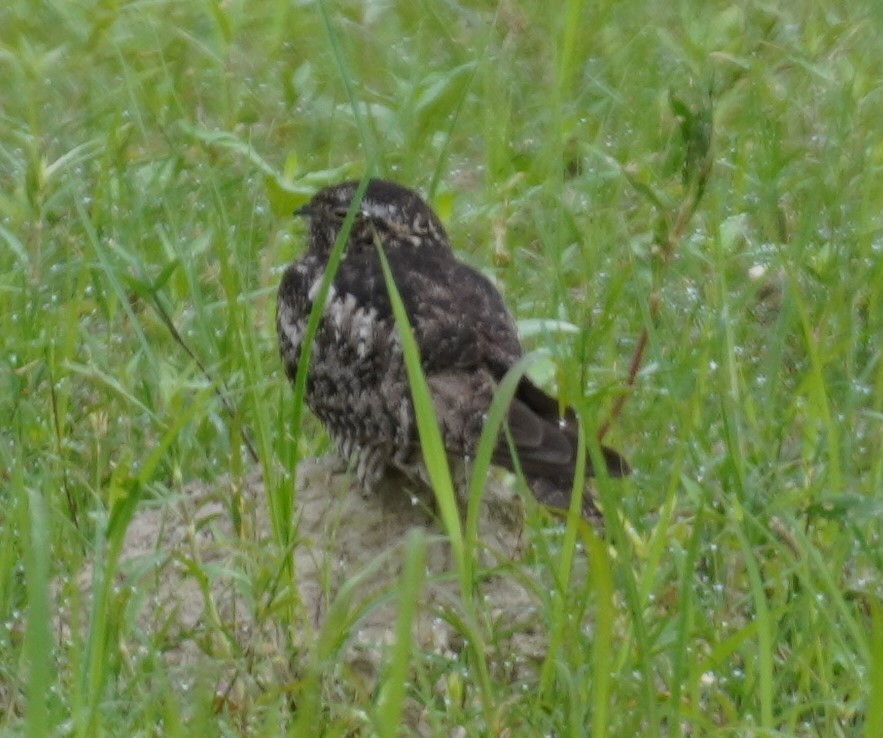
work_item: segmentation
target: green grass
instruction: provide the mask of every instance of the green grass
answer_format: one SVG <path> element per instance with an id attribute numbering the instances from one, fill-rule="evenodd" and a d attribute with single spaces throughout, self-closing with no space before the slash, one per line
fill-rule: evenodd
<path id="1" fill-rule="evenodd" d="M 437 735 L 540 735 L 879 736 L 883 711 L 883 356 L 883 46 L 883 6 L 873 2 L 742 3 L 329 3 L 11 2 L 0 8 L 0 418 L 0 731 L 5 735 L 395 735 L 406 704 L 417 703 Z M 535 330 L 525 343 L 555 360 L 530 364 L 579 409 L 590 436 L 617 398 L 642 327 L 649 337 L 644 366 L 607 442 L 626 451 L 637 472 L 626 482 L 598 481 L 610 522 L 606 542 L 572 524 L 560 530 L 532 514 L 527 523 L 528 564 L 550 587 L 534 596 L 551 638 L 547 660 L 527 684 L 483 663 L 500 635 L 469 592 L 448 613 L 474 651 L 438 660 L 407 637 L 423 582 L 424 540 L 395 541 L 405 557 L 395 643 L 376 689 L 355 690 L 342 672 L 341 647 L 372 604 L 339 599 L 314 645 L 299 643 L 298 573 L 289 564 L 297 533 L 290 490 L 296 460 L 328 450 L 318 424 L 305 411 L 294 435 L 295 397 L 279 368 L 273 325 L 275 291 L 283 266 L 302 249 L 303 233 L 289 213 L 318 183 L 370 171 L 393 177 L 429 195 L 462 257 L 494 277 L 518 318 L 564 320 L 580 331 Z M 145 507 L 180 499 L 195 481 L 213 485 L 244 539 L 256 506 L 267 506 L 273 532 L 235 572 L 243 590 L 276 593 L 263 604 L 295 664 L 287 681 L 242 679 L 235 697 L 219 696 L 215 674 L 194 670 L 182 690 L 161 660 L 162 633 L 143 633 L 129 617 L 140 590 L 115 586 L 118 553 L 131 518 Z M 713 108 L 713 169 L 700 204 L 669 257 L 660 247 L 690 186 L 696 153 L 680 124 Z M 218 616 L 205 627 L 218 670 L 261 674 L 273 657 L 246 649 Z M 86 567 L 92 584 L 84 594 L 67 585 L 63 614 L 75 627 L 59 631 L 55 591 Z M 239 481 L 258 468 L 265 475 L 265 499 L 241 495 Z M 467 524 L 460 575 L 468 589 L 473 545 Z M 219 575 L 206 563 L 193 569 L 208 584 Z"/>

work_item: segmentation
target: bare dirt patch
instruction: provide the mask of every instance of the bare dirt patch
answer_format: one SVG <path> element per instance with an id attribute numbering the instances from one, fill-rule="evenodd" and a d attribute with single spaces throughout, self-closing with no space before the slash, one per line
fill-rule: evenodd
<path id="1" fill-rule="evenodd" d="M 190 683 L 208 672 L 218 692 L 239 701 L 250 690 L 294 679 L 331 613 L 345 614 L 337 663 L 349 681 L 373 689 L 393 637 L 404 543 L 412 530 L 420 531 L 427 539 L 426 582 L 420 597 L 414 633 L 416 648 L 434 658 L 457 659 L 466 645 L 449 618 L 463 607 L 450 550 L 425 492 L 416 496 L 398 480 L 389 480 L 367 497 L 328 459 L 303 461 L 298 475 L 295 502 L 297 539 L 288 554 L 280 549 L 270 532 L 263 484 L 258 474 L 241 482 L 238 490 L 248 515 L 236 516 L 230 479 L 220 479 L 216 485 L 191 485 L 178 500 L 146 504 L 128 526 L 111 607 L 129 626 L 119 630 L 122 650 L 137 657 L 161 659 L 172 683 Z M 512 680 L 529 678 L 545 651 L 545 628 L 538 620 L 537 582 L 532 568 L 524 564 L 523 504 L 518 494 L 492 481 L 483 497 L 480 524 L 482 574 L 478 589 L 482 616 L 495 636 L 487 654 L 492 668 L 505 671 Z M 92 562 L 88 563 L 75 584 L 86 605 L 92 578 Z M 278 608 L 295 608 L 296 632 L 279 628 Z M 287 560 L 294 563 L 294 575 L 282 571 Z"/>

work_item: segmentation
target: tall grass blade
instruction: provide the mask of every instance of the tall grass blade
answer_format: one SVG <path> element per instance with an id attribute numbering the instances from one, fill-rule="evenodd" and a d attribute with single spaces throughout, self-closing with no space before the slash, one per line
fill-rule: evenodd
<path id="1" fill-rule="evenodd" d="M 406 542 L 404 550 L 404 567 L 398 586 L 398 608 L 392 652 L 388 662 L 389 666 L 379 693 L 377 716 L 379 735 L 383 738 L 393 738 L 399 734 L 412 649 L 412 629 L 417 608 L 418 599 L 422 591 L 426 558 L 426 540 L 419 531 L 412 531 Z"/>
<path id="2" fill-rule="evenodd" d="M 49 707 L 47 698 L 51 693 L 53 666 L 55 659 L 50 628 L 49 589 L 51 538 L 46 502 L 39 491 L 25 489 L 21 465 L 17 463 L 14 467 L 12 483 L 19 500 L 27 503 L 21 505 L 20 509 L 27 512 L 27 519 L 21 528 L 28 531 L 25 550 L 24 569 L 28 605 L 24 647 L 27 703 L 26 733 L 33 738 L 49 735 Z"/>

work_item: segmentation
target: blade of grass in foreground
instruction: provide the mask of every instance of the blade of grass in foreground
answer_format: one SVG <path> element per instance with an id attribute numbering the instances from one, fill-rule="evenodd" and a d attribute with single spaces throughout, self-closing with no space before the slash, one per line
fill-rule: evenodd
<path id="1" fill-rule="evenodd" d="M 510 404 L 516 392 L 519 383 L 533 363 L 545 357 L 539 352 L 533 352 L 523 356 L 512 366 L 498 385 L 486 417 L 473 462 L 468 489 L 468 501 L 465 534 L 466 555 L 469 560 L 474 556 L 473 551 L 478 542 L 478 512 L 485 479 L 491 463 L 491 458 Z"/>
<path id="2" fill-rule="evenodd" d="M 864 733 L 865 738 L 872 738 L 883 734 L 883 608 L 878 600 L 871 599 L 871 648 L 870 677 L 868 681 L 868 690 L 865 728 Z"/>
<path id="3" fill-rule="evenodd" d="M 475 658 L 485 718 L 490 726 L 492 720 L 493 704 L 484 646 L 477 627 L 478 621 L 473 593 L 474 559 L 466 550 L 446 453 L 428 386 L 422 370 L 420 354 L 400 295 L 396 286 L 387 259 L 379 244 L 377 249 L 399 334 L 414 407 L 423 458 L 455 560 L 464 610 L 469 627 L 463 631 Z"/>
<path id="4" fill-rule="evenodd" d="M 640 594 L 638 579 L 631 564 L 633 541 L 626 533 L 619 511 L 619 507 L 612 481 L 604 472 L 603 462 L 596 442 L 593 438 L 589 448 L 593 463 L 599 471 L 594 482 L 596 491 L 605 512 L 605 523 L 608 539 L 616 552 L 616 559 L 608 559 L 617 571 L 616 577 L 627 610 L 631 617 L 631 629 L 633 641 L 628 648 L 621 648 L 613 666 L 614 670 L 623 668 L 631 656 L 636 657 L 638 670 L 641 675 L 641 708 L 645 717 L 644 735 L 653 736 L 662 735 L 657 710 L 654 682 L 651 642 L 644 619 L 645 603 Z"/>
<path id="5" fill-rule="evenodd" d="M 744 529 L 738 522 L 734 521 L 733 530 L 743 552 L 745 566 L 755 607 L 755 618 L 757 625 L 757 641 L 758 697 L 760 709 L 760 726 L 762 730 L 773 732 L 774 683 L 773 674 L 773 634 L 774 628 L 760 566 Z"/>
<path id="6" fill-rule="evenodd" d="M 472 601 L 472 561 L 466 559 L 461 524 L 457 508 L 456 497 L 446 455 L 429 389 L 422 371 L 420 354 L 405 309 L 382 248 L 378 245 L 378 252 L 401 341 L 404 359 L 412 396 L 422 454 L 427 471 L 438 505 L 443 524 L 448 535 L 459 575 L 463 599 Z"/>
<path id="7" fill-rule="evenodd" d="M 52 649 L 47 646 L 52 642 L 50 630 L 49 595 L 49 577 L 50 533 L 45 499 L 38 491 L 25 489 L 21 463 L 16 463 L 13 469 L 12 480 L 18 499 L 28 504 L 21 504 L 20 509 L 27 511 L 27 522 L 22 521 L 21 529 L 29 531 L 25 553 L 24 562 L 28 609 L 25 643 L 25 650 L 27 665 L 27 727 L 29 736 L 49 735 L 49 717 L 47 697 L 52 691 L 51 665 L 54 658 Z"/>
<path id="8" fill-rule="evenodd" d="M 575 491 L 572 497 L 558 575 L 562 593 L 569 581 L 576 544 L 576 535 L 579 531 L 589 557 L 591 569 L 591 581 L 598 597 L 593 650 L 593 735 L 605 736 L 611 685 L 610 672 L 614 618 L 612 562 L 603 541 L 580 518 L 579 509 L 581 504 L 585 465 L 585 433 L 580 425 L 579 439 L 580 449 L 574 483 Z M 539 351 L 521 357 L 507 373 L 497 388 L 488 413 L 476 453 L 470 480 L 466 529 L 466 556 L 473 556 L 472 547 L 477 545 L 477 515 L 483 484 L 497 439 L 508 409 L 520 381 L 532 363 L 545 357 Z M 565 599 L 562 595 L 556 598 L 552 622 L 553 632 L 549 648 L 550 653 L 555 650 L 554 640 L 563 633 Z M 554 667 L 553 660 L 547 660 L 543 670 L 544 678 L 550 683 Z"/>
<path id="9" fill-rule="evenodd" d="M 347 94 L 358 133 L 366 158 L 366 169 L 353 197 L 327 262 L 321 283 L 310 313 L 298 361 L 299 367 L 309 367 L 313 338 L 324 311 L 324 307 L 331 284 L 343 254 L 354 219 L 375 168 L 375 152 L 378 148 L 370 137 L 368 128 L 364 123 L 353 85 L 354 77 L 349 70 L 340 47 L 339 37 L 332 23 L 332 19 L 325 2 L 319 2 L 319 8 L 329 44 Z M 282 494 L 270 500 L 270 507 L 273 529 L 278 541 L 284 546 L 290 544 L 292 511 L 291 496 Z M 301 417 L 305 396 L 307 370 L 296 373 L 294 409 L 291 426 L 294 442 L 292 469 L 296 469 L 299 460 L 298 451 Z"/>
<path id="10" fill-rule="evenodd" d="M 611 678 L 615 638 L 614 629 L 615 614 L 613 568 L 613 564 L 605 542 L 596 535 L 591 534 L 583 537 L 590 565 L 591 584 L 596 594 L 596 606 L 592 647 L 592 737 L 602 738 L 608 734 L 610 698 L 612 687 Z"/>
<path id="11" fill-rule="evenodd" d="M 293 439 L 293 455 L 292 473 L 296 474 L 299 457 L 300 428 L 303 409 L 305 403 L 306 383 L 314 338 L 324 311 L 326 300 L 345 248 L 354 219 L 369 181 L 367 174 L 360 182 L 348 209 L 339 233 L 330 254 L 319 288 L 312 305 L 298 359 L 298 366 L 304 369 L 297 372 L 294 385 L 294 407 L 289 428 Z M 271 523 L 274 535 L 282 547 L 289 545 L 291 536 L 292 502 L 290 494 L 274 494 L 269 501 Z"/>
<path id="12" fill-rule="evenodd" d="M 690 681 L 689 656 L 690 624 L 694 616 L 695 606 L 692 587 L 703 527 L 705 507 L 698 493 L 699 502 L 692 532 L 690 536 L 685 558 L 681 565 L 678 600 L 679 604 L 672 664 L 670 712 L 671 737 L 675 738 L 683 734 L 682 707 L 682 695 L 684 688 Z M 698 491 L 698 486 L 689 481 Z"/>
<path id="13" fill-rule="evenodd" d="M 581 520 L 579 511 L 581 506 L 585 477 L 586 448 L 584 428 L 580 422 L 578 429 L 576 470 L 574 477 L 573 486 L 561 548 L 560 560 L 556 574 L 557 581 L 553 591 L 550 618 L 550 629 L 548 649 L 541 673 L 538 695 L 543 698 L 553 698 L 552 686 L 559 656 L 563 656 L 564 638 L 567 618 L 566 605 L 566 594 L 569 586 L 576 544 L 577 524 L 586 528 L 586 537 L 593 537 L 588 531 L 588 524 Z"/>
<path id="14" fill-rule="evenodd" d="M 405 695 L 412 644 L 412 629 L 418 598 L 422 590 L 426 556 L 426 539 L 419 529 L 411 532 L 405 545 L 403 573 L 398 588 L 398 615 L 396 621 L 395 634 L 389 668 L 379 692 L 377 718 L 379 735 L 383 738 L 394 738 L 398 735 Z"/>

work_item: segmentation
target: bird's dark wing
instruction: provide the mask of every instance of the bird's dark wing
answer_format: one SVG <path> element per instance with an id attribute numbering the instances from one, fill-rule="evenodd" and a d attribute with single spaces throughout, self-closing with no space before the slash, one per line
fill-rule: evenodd
<path id="1" fill-rule="evenodd" d="M 510 408 L 507 419 L 511 443 L 517 455 L 519 466 L 528 480 L 542 478 L 569 489 L 572 483 L 575 472 L 578 433 L 576 416 L 572 409 L 566 408 L 562 417 L 559 410 L 559 403 L 536 386 L 526 378 L 521 378 Z M 602 446 L 601 451 L 609 475 L 616 477 L 629 474 L 629 466 L 623 457 L 615 450 Z M 514 470 L 508 438 L 501 438 L 494 452 L 493 462 Z M 587 477 L 595 474 L 587 453 L 585 472 Z"/>
<path id="2" fill-rule="evenodd" d="M 483 275 L 455 259 L 448 247 L 436 248 L 431 245 L 417 247 L 409 244 L 399 248 L 387 247 L 387 258 L 421 353 L 424 371 L 428 374 L 457 368 L 465 370 L 487 367 L 499 378 L 522 354 L 515 325 L 498 292 Z M 333 283 L 340 294 L 352 294 L 357 304 L 376 311 L 376 318 L 381 321 L 392 321 L 392 310 L 378 257 L 374 248 L 349 252 L 341 263 Z"/>

